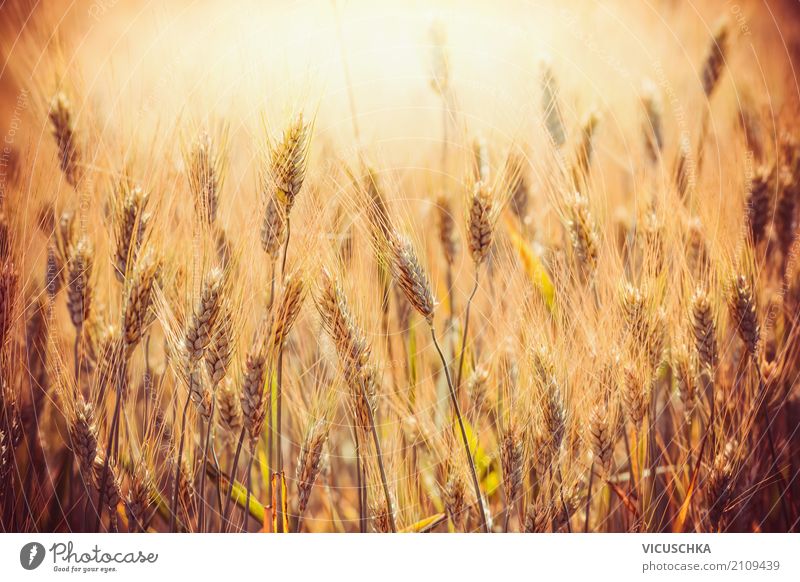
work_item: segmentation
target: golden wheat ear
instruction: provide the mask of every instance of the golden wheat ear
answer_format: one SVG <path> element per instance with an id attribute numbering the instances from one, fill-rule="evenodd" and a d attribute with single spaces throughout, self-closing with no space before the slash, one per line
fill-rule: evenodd
<path id="1" fill-rule="evenodd" d="M 568 202 L 568 216 L 567 227 L 578 267 L 583 276 L 589 281 L 593 278 L 597 267 L 600 246 L 595 223 L 588 205 L 588 199 L 577 192 Z"/>
<path id="2" fill-rule="evenodd" d="M 286 278 L 276 314 L 272 331 L 273 333 L 273 347 L 276 349 L 283 345 L 301 310 L 306 294 L 307 288 L 307 275 L 302 269 L 289 274 Z"/>
<path id="3" fill-rule="evenodd" d="M 123 283 L 131 268 L 136 262 L 139 251 L 144 239 L 146 229 L 150 220 L 150 216 L 146 211 L 149 195 L 140 187 L 133 183 L 124 173 L 115 191 L 114 204 L 114 273 L 118 280 Z"/>
<path id="4" fill-rule="evenodd" d="M 76 132 L 76 122 L 72 104 L 64 93 L 59 92 L 52 99 L 50 108 L 49 117 L 52 133 L 58 148 L 59 165 L 67 181 L 73 188 L 77 189 L 83 176 L 82 155 Z"/>
<path id="5" fill-rule="evenodd" d="M 71 320 L 74 326 L 80 329 L 89 318 L 92 305 L 92 290 L 93 250 L 92 246 L 87 238 L 83 237 L 76 244 L 70 257 L 67 272 L 67 305 Z"/>
<path id="6" fill-rule="evenodd" d="M 320 472 L 323 448 L 328 438 L 330 428 L 327 419 L 323 418 L 312 424 L 306 433 L 298 459 L 296 480 L 297 487 L 298 521 L 307 508 L 312 488 Z M 300 528 L 299 522 L 297 528 L 298 532 Z"/>
<path id="7" fill-rule="evenodd" d="M 128 532 L 140 533 L 149 531 L 154 514 L 153 507 L 155 503 L 155 497 L 156 487 L 153 481 L 153 475 L 144 457 L 137 465 L 129 477 L 128 493 L 125 498 L 125 509 L 128 520 Z"/>
<path id="8" fill-rule="evenodd" d="M 735 274 L 728 283 L 728 305 L 732 321 L 749 354 L 753 357 L 757 354 L 760 338 L 760 327 L 757 314 L 755 300 L 751 284 L 743 274 Z"/>
<path id="9" fill-rule="evenodd" d="M 266 355 L 262 346 L 254 345 L 248 353 L 245 360 L 244 372 L 242 380 L 241 407 L 246 431 L 248 436 L 251 449 L 255 449 L 263 430 L 264 420 L 266 416 L 266 399 L 264 389 L 264 384 L 266 376 Z"/>
<path id="10" fill-rule="evenodd" d="M 707 98 L 713 94 L 719 83 L 723 70 L 729 47 L 729 41 L 730 31 L 727 21 L 723 19 L 717 24 L 704 61 L 701 74 L 701 79 L 703 90 Z"/>
<path id="11" fill-rule="evenodd" d="M 503 488 L 506 501 L 506 513 L 504 531 L 508 530 L 511 513 L 522 489 L 525 467 L 523 440 L 516 424 L 512 420 L 502 437 L 500 445 L 500 457 L 503 480 Z"/>
<path id="12" fill-rule="evenodd" d="M 261 234 L 261 242 L 262 248 L 273 260 L 277 258 L 278 252 L 286 240 L 287 217 L 285 206 L 281 204 L 276 196 L 270 195 L 267 200 L 262 225 Z"/>
<path id="13" fill-rule="evenodd" d="M 484 262 L 489 253 L 492 244 L 494 233 L 494 223 L 496 214 L 494 192 L 483 180 L 475 182 L 470 197 L 467 226 L 469 248 L 474 262 L 476 266 Z"/>
<path id="14" fill-rule="evenodd" d="M 185 333 L 184 342 L 187 357 L 191 363 L 196 363 L 202 358 L 212 338 L 212 334 L 220 311 L 225 280 L 222 270 L 214 268 L 206 276 L 203 283 L 200 296 L 191 316 L 190 321 Z"/>
<path id="15" fill-rule="evenodd" d="M 644 118 L 642 126 L 642 130 L 643 140 L 648 157 L 651 162 L 655 163 L 661 158 L 664 140 L 663 133 L 663 123 L 662 118 L 663 108 L 656 84 L 652 80 L 646 79 L 642 85 L 642 95 L 641 100 L 644 111 Z"/>
<path id="16" fill-rule="evenodd" d="M 396 232 L 389 242 L 389 247 L 391 255 L 391 271 L 396 282 L 411 305 L 431 324 L 436 304 L 426 273 L 423 270 L 410 240 Z"/>
<path id="17" fill-rule="evenodd" d="M 313 125 L 305 120 L 302 112 L 296 115 L 289 125 L 285 128 L 281 139 L 272 146 L 270 155 L 271 161 L 271 168 L 270 177 L 274 192 L 280 202 L 284 205 L 287 216 L 294 205 L 303 185 L 306 175 L 308 156 Z"/>
<path id="18" fill-rule="evenodd" d="M 196 217 L 204 227 L 210 228 L 216 224 L 219 205 L 219 199 L 224 183 L 228 166 L 227 151 L 227 128 L 223 128 L 216 137 L 207 131 L 202 131 L 195 140 L 184 156 L 188 174 L 189 187 L 194 203 Z"/>
<path id="19" fill-rule="evenodd" d="M 691 322 L 695 340 L 695 345 L 701 366 L 707 368 L 713 373 L 718 363 L 718 351 L 716 333 L 716 324 L 710 297 L 702 288 L 698 288 L 692 297 L 691 304 Z"/>
<path id="20" fill-rule="evenodd" d="M 129 351 L 137 345 L 146 331 L 147 327 L 154 319 L 153 303 L 154 297 L 154 288 L 160 278 L 161 260 L 153 257 L 150 253 L 146 255 L 136 266 L 126 294 L 123 319 L 123 335 L 126 346 Z"/>
<path id="21" fill-rule="evenodd" d="M 545 57 L 540 61 L 540 76 L 541 104 L 545 125 L 554 146 L 559 149 L 565 144 L 566 136 L 559 98 L 558 84 L 549 58 Z"/>
<path id="22" fill-rule="evenodd" d="M 590 449 L 593 457 L 593 462 L 598 466 L 600 477 L 604 478 L 609 474 L 613 458 L 614 442 L 614 432 L 609 417 L 607 404 L 597 403 L 591 410 L 587 427 L 588 437 Z"/>
<path id="23" fill-rule="evenodd" d="M 460 250 L 460 242 L 456 230 L 456 225 L 450 200 L 448 196 L 441 194 L 437 200 L 437 219 L 439 238 L 446 263 L 451 267 L 455 264 L 458 255 Z"/>

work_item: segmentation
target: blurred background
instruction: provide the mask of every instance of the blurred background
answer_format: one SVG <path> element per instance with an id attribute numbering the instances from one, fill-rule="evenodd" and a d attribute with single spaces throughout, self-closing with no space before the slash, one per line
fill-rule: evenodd
<path id="1" fill-rule="evenodd" d="M 83 135 L 90 135 L 95 167 L 110 174 L 135 157 L 151 165 L 168 158 L 179 171 L 181 143 L 199 127 L 224 122 L 230 129 L 232 160 L 227 196 L 237 199 L 241 189 L 252 191 L 254 163 L 267 128 L 273 135 L 292 111 L 303 109 L 316 117 L 314 156 L 321 156 L 311 171 L 325 172 L 325 160 L 348 159 L 361 147 L 381 170 L 392 171 L 408 200 L 430 197 L 438 188 L 459 187 L 464 173 L 463 157 L 478 134 L 494 144 L 520 143 L 531 160 L 534 186 L 546 171 L 535 165 L 549 138 L 542 124 L 541 63 L 548 63 L 557 80 L 564 124 L 572 138 L 591 111 L 603 119 L 594 145 L 601 195 L 625 198 L 647 186 L 634 171 L 644 154 L 641 141 L 629 138 L 641 132 L 643 87 L 650 87 L 661 102 L 665 159 L 660 172 L 667 181 L 680 140 L 695 141 L 704 111 L 712 115 L 706 188 L 724 214 L 727 191 L 741 183 L 742 172 L 724 174 L 749 162 L 732 156 L 713 127 L 727 125 L 745 105 L 759 115 L 769 145 L 779 133 L 777 118 L 795 118 L 798 88 L 794 64 L 798 55 L 798 3 L 790 0 L 675 1 L 579 0 L 509 0 L 502 2 L 439 0 L 384 1 L 348 0 L 208 2 L 130 2 L 123 0 L 96 0 L 66 3 L 0 2 L 0 134 L 11 139 L 4 164 L 10 169 L 21 152 L 53 151 L 46 116 L 52 96 L 62 90 L 71 100 Z M 711 108 L 702 92 L 701 67 L 717 25 L 724 20 L 733 34 L 724 77 Z M 432 64 L 439 46 L 444 46 L 450 78 L 451 120 L 444 129 L 442 99 L 432 87 Z M 438 167 L 442 141 L 450 142 L 451 165 Z M 245 204 L 232 204 L 227 211 L 229 224 L 248 210 Z M 61 192 L 63 184 L 41 184 L 36 187 Z"/>
<path id="2" fill-rule="evenodd" d="M 123 0 L 44 2 L 0 1 L 0 132 L 7 133 L 20 89 L 50 93 L 64 80 L 73 85 L 77 98 L 90 100 L 98 123 L 134 110 L 134 118 L 117 119 L 125 132 L 155 122 L 156 112 L 176 117 L 207 114 L 223 116 L 233 124 L 280 114 L 297 102 L 316 104 L 319 110 L 318 129 L 322 135 L 352 137 L 351 110 L 341 55 L 345 55 L 364 144 L 379 144 L 390 159 L 394 140 L 418 140 L 420 160 L 424 157 L 426 140 L 439 137 L 439 99 L 430 89 L 431 23 L 440 20 L 446 35 L 454 88 L 472 131 L 516 135 L 531 129 L 524 122 L 538 107 L 536 94 L 538 62 L 549 58 L 558 74 L 567 117 L 580 118 L 588 107 L 614 112 L 634 103 L 643 78 L 650 78 L 669 95 L 665 121 L 701 95 L 699 68 L 716 22 L 724 16 L 734 26 L 738 46 L 730 58 L 748 65 L 734 68 L 727 84 L 770 97 L 773 107 L 783 106 L 782 86 L 797 90 L 792 64 L 798 53 L 798 3 L 791 0 L 680 1 L 550 0 L 510 0 L 499 2 L 453 0 L 372 1 L 368 0 L 250 1 L 131 2 Z M 610 125 L 627 121 L 612 118 Z"/>
<path id="3" fill-rule="evenodd" d="M 796 63 L 800 54 L 800 14 L 796 0 L 633 1 L 629 0 L 452 0 L 150 1 L 0 2 L 0 210 L 12 209 L 25 290 L 36 289 L 47 254 L 47 239 L 35 235 L 50 210 L 77 209 L 82 231 L 89 231 L 99 257 L 107 250 L 108 198 L 124 169 L 154 192 L 161 222 L 154 229 L 179 271 L 193 259 L 192 225 L 184 153 L 202 129 L 224 125 L 230 162 L 218 222 L 247 259 L 242 287 L 256 296 L 267 282 L 266 265 L 258 249 L 257 176 L 267 135 L 276 136 L 298 110 L 315 119 L 307 191 L 294 215 L 312 226 L 324 209 L 347 218 L 358 201 L 344 184 L 364 151 L 386 186 L 395 211 L 413 225 L 410 235 L 426 239 L 423 262 L 442 265 L 435 239 L 436 194 L 451 193 L 457 213 L 477 135 L 490 145 L 491 167 L 500 168 L 512 146 L 524 152 L 533 212 L 526 237 L 541 248 L 564 249 L 563 221 L 553 200 L 555 165 L 568 147 L 553 148 L 547 126 L 545 70 L 552 75 L 568 144 L 579 142 L 592 113 L 601 121 L 593 139 L 592 210 L 605 238 L 624 239 L 653 197 L 671 189 L 680 143 L 701 144 L 706 160 L 697 189 L 701 203 L 694 210 L 724 264 L 740 241 L 743 193 L 760 160 L 750 149 L 744 111 L 758 119 L 759 143 L 775 159 L 779 134 L 793 130 L 799 118 Z M 57 152 L 47 114 L 57 93 L 68 99 L 91 179 L 77 191 L 67 185 L 57 167 Z M 721 81 L 708 99 L 701 79 L 703 63 L 714 53 L 714 35 L 722 21 L 730 34 Z M 648 157 L 645 97 L 658 101 L 663 148 Z M 472 266 L 465 253 L 454 271 L 453 297 L 467 296 Z M 516 320 L 497 318 L 495 305 L 487 301 L 478 314 L 500 338 Z M 108 304 L 117 300 L 110 262 L 100 261 L 102 289 L 109 289 Z M 432 84 L 437 65 L 448 69 L 447 97 Z M 443 289 L 444 268 L 431 268 L 436 287 Z M 362 300 L 376 303 L 365 312 L 377 315 L 377 291 Z M 616 290 L 618 270 L 612 269 L 608 288 Z M 63 318 L 64 337 L 73 337 L 69 322 Z M 667 224 L 679 225 L 667 206 Z M 606 330 L 600 322 L 596 328 L 602 344 Z M 308 253 L 301 240 L 292 252 Z M 313 233 L 346 232 L 334 230 L 308 228 Z M 580 295 L 577 304 L 594 307 Z"/>

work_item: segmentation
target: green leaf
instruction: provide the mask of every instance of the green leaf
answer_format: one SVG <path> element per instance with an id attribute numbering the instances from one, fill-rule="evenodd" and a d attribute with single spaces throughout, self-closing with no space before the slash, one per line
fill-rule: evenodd
<path id="1" fill-rule="evenodd" d="M 401 530 L 400 533 L 425 533 L 430 531 L 446 520 L 446 515 L 443 513 L 439 513 L 423 519 Z"/>
<path id="2" fill-rule="evenodd" d="M 531 282 L 538 291 L 549 311 L 552 313 L 555 308 L 555 288 L 549 276 L 545 267 L 537 255 L 530 246 L 516 230 L 511 221 L 507 223 L 511 240 L 514 247 L 518 252 L 526 273 Z"/>

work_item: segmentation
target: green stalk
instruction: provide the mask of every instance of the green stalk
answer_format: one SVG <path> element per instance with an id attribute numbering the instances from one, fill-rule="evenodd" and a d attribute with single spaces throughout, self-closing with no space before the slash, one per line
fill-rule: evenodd
<path id="1" fill-rule="evenodd" d="M 229 483 L 225 506 L 223 513 L 221 532 L 227 532 L 230 524 L 228 520 L 234 484 L 238 467 L 238 463 L 240 455 L 245 434 L 245 428 L 243 427 L 240 432 L 236 449 L 229 474 Z"/>
<path id="2" fill-rule="evenodd" d="M 445 358 L 437 341 L 434 327 L 432 321 L 430 321 L 431 337 L 442 362 L 443 368 L 445 373 L 450 395 L 454 410 L 460 429 L 462 439 L 467 457 L 477 501 L 480 516 L 481 525 L 484 533 L 489 533 L 482 497 L 472 454 L 469 444 L 461 412 Z"/>
<path id="3" fill-rule="evenodd" d="M 397 533 L 397 529 L 394 516 L 394 512 L 388 485 L 388 481 L 385 469 L 382 451 L 377 432 L 372 407 L 370 406 L 366 391 L 363 383 L 359 382 L 360 391 L 366 405 L 373 441 L 376 451 L 376 455 L 379 468 L 382 485 L 384 491 L 391 529 L 393 533 Z M 362 486 L 366 489 L 366 482 Z"/>

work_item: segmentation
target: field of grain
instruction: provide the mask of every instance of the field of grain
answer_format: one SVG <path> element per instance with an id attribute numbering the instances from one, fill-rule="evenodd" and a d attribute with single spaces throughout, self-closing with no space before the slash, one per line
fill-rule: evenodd
<path id="1" fill-rule="evenodd" d="M 277 1 L 265 2 L 77 2 L 65 7 L 0 1 L 0 532 L 789 532 L 800 522 L 800 236 L 800 112 L 795 66 L 800 50 L 800 18 L 792 2 L 468 1 Z"/>

